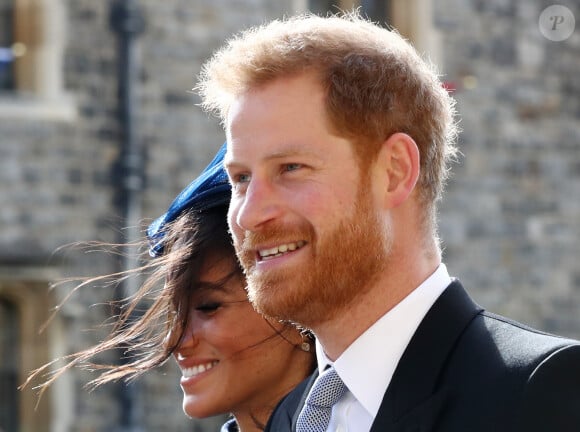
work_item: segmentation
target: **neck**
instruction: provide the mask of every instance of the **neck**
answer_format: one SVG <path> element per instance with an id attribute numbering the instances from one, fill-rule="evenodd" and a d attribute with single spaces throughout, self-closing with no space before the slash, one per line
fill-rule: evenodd
<path id="1" fill-rule="evenodd" d="M 265 426 L 266 422 L 267 422 L 269 413 L 250 413 L 249 411 L 239 412 L 233 413 L 234 416 L 238 425 L 239 432 L 262 432 L 263 430 L 260 424 Z"/>
<path id="2" fill-rule="evenodd" d="M 282 359 L 277 360 L 279 368 L 279 375 L 270 382 L 268 387 L 262 387 L 258 394 L 258 398 L 249 405 L 240 406 L 232 411 L 241 432 L 262 432 L 268 420 L 279 400 L 280 400 L 310 374 L 315 367 L 315 358 L 312 352 L 306 352 L 292 345 L 288 354 Z M 287 327 L 288 332 L 285 336 L 288 338 L 296 338 L 296 341 L 292 340 L 295 344 L 299 344 L 301 339 L 295 328 Z"/>
<path id="3" fill-rule="evenodd" d="M 394 254 L 390 257 L 388 265 L 370 289 L 359 295 L 348 305 L 342 310 L 336 312 L 330 319 L 312 325 L 312 329 L 324 349 L 327 356 L 334 361 L 362 334 L 380 318 L 404 299 L 434 272 L 441 262 L 440 254 L 436 253 L 423 254 L 419 257 L 412 255 L 404 255 L 397 258 Z M 402 271 L 395 271 L 395 269 L 406 269 Z"/>

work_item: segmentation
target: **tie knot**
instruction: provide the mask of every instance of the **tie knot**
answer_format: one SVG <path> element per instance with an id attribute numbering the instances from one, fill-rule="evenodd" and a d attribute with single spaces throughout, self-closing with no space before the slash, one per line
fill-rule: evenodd
<path id="1" fill-rule="evenodd" d="M 345 385 L 336 372 L 334 368 L 329 368 L 320 375 L 316 380 L 307 398 L 304 406 L 298 417 L 296 427 L 296 432 L 326 432 L 331 416 L 332 406 L 346 393 L 347 389 Z"/>
<path id="2" fill-rule="evenodd" d="M 347 389 L 341 378 L 340 378 L 335 369 L 331 367 L 322 373 L 316 381 L 306 402 L 311 405 L 323 408 L 331 408 L 345 393 Z"/>

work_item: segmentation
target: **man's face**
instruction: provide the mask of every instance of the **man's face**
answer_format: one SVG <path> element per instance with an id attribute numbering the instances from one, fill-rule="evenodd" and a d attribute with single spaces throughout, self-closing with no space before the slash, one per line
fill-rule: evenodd
<path id="1" fill-rule="evenodd" d="M 246 274 L 250 299 L 259 311 L 270 316 L 290 320 L 312 327 L 344 311 L 361 291 L 369 289 L 374 279 L 384 268 L 388 254 L 390 237 L 380 215 L 372 185 L 372 176 L 369 171 L 361 172 L 350 142 L 331 133 L 326 120 L 323 91 L 310 75 L 302 75 L 297 77 L 280 79 L 242 96 L 232 106 L 227 126 L 228 146 L 225 163 L 232 185 L 232 198 L 228 219 L 236 250 Z"/>

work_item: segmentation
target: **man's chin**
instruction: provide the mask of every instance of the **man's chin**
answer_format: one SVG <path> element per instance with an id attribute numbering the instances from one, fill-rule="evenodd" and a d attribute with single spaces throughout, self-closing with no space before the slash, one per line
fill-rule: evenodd
<path id="1" fill-rule="evenodd" d="M 304 302 L 305 297 L 281 296 L 279 293 L 256 291 L 249 289 L 249 298 L 251 303 L 256 311 L 266 317 L 274 320 L 286 322 L 291 322 L 305 326 L 310 326 L 312 323 L 311 308 L 309 304 Z"/>
<path id="2" fill-rule="evenodd" d="M 255 280 L 257 279 L 249 276 L 247 289 L 249 299 L 255 310 L 261 314 L 271 318 L 282 320 L 291 319 L 288 315 L 292 315 L 291 311 L 294 309 L 288 302 L 289 287 L 284 287 L 285 284 L 278 281 Z"/>
<path id="3" fill-rule="evenodd" d="M 274 292 L 272 287 L 261 285 L 256 286 L 256 284 L 249 282 L 247 290 L 248 292 L 248 297 L 252 305 L 257 312 L 268 317 L 278 319 L 279 313 L 284 313 L 282 304 L 280 306 L 280 300 L 278 295 Z"/>

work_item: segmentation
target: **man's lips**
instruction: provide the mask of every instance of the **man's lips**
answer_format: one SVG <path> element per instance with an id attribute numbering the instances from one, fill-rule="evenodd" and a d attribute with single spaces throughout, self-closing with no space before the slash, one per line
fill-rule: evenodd
<path id="1" fill-rule="evenodd" d="M 295 251 L 303 247 L 307 242 L 303 240 L 298 240 L 300 241 L 281 244 L 280 245 L 265 249 L 258 249 L 258 256 L 260 260 L 266 260 L 281 256 L 286 253 Z"/>

